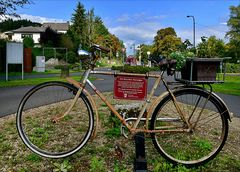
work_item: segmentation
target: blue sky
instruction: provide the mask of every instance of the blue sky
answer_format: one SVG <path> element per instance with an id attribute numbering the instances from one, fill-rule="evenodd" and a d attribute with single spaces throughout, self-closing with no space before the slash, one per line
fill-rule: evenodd
<path id="1" fill-rule="evenodd" d="M 125 44 L 128 47 L 133 44 L 139 44 L 143 43 L 148 44 L 152 43 L 157 30 L 167 27 L 173 27 L 177 33 L 178 36 L 182 38 L 182 40 L 189 39 L 191 42 L 193 38 L 193 24 L 192 19 L 185 16 L 190 15 L 194 15 L 196 22 L 196 42 L 200 41 L 201 36 L 208 36 L 215 35 L 219 38 L 224 39 L 225 34 L 228 29 L 226 23 L 229 18 L 230 11 L 228 7 L 232 5 L 236 6 L 240 4 L 240 0 L 81 0 L 80 2 L 84 5 L 87 10 L 94 8 L 95 14 L 101 17 L 105 24 L 109 29 L 110 32 L 118 36 Z M 55 21 L 57 22 L 70 21 L 76 7 L 78 0 L 32 0 L 33 4 L 25 6 L 25 7 L 16 11 L 22 16 L 20 17 L 40 22 L 51 22 Z"/>

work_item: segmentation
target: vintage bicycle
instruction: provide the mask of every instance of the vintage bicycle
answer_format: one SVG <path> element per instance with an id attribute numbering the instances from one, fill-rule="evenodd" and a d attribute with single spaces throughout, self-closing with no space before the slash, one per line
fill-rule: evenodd
<path id="1" fill-rule="evenodd" d="M 178 163 L 190 166 L 196 166 L 207 162 L 215 157 L 223 147 L 227 138 L 229 125 L 230 115 L 229 111 L 224 101 L 211 90 L 198 86 L 201 84 L 210 86 L 210 83 L 203 82 L 196 85 L 190 84 L 183 84 L 170 88 L 169 84 L 164 77 L 167 70 L 167 75 L 173 75 L 175 70 L 175 61 L 162 60 L 159 62 L 153 61 L 160 69 L 160 73 L 135 74 L 119 72 L 103 71 L 95 71 L 94 68 L 99 57 L 97 51 L 109 52 L 107 49 L 98 45 L 92 45 L 89 52 L 82 50 L 78 50 L 79 54 L 88 62 L 88 69 L 84 72 L 80 83 L 68 77 L 66 82 L 45 82 L 34 87 L 26 93 L 21 102 L 18 109 L 16 119 L 17 128 L 19 135 L 26 146 L 34 152 L 44 157 L 51 158 L 61 158 L 69 156 L 75 153 L 85 146 L 91 137 L 95 135 L 98 128 L 98 113 L 96 104 L 92 96 L 87 89 L 87 84 L 92 89 L 116 116 L 121 122 L 124 127 L 125 134 L 127 129 L 130 135 L 139 132 L 143 132 L 150 135 L 153 143 L 158 152 L 165 158 L 172 163 Z M 155 78 L 154 84 L 143 104 L 137 118 L 123 118 L 114 107 L 89 79 L 91 73 L 95 74 L 125 76 L 130 76 L 151 78 Z M 161 82 L 165 86 L 166 91 L 153 100 L 154 93 Z M 145 123 L 139 127 L 141 122 Z"/>

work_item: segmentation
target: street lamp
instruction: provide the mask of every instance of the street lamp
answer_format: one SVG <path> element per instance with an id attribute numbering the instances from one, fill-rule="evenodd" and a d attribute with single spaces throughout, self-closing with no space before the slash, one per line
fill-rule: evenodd
<path id="1" fill-rule="evenodd" d="M 195 49 L 195 20 L 194 16 L 190 15 L 186 16 L 189 18 L 190 16 L 193 20 L 193 45 Z"/>
<path id="2" fill-rule="evenodd" d="M 132 49 L 133 49 L 133 55 L 135 58 L 135 44 L 131 44 L 133 45 L 129 48 Z"/>
<path id="3" fill-rule="evenodd" d="M 148 59 L 148 67 L 151 67 L 151 62 L 149 58 L 150 58 L 150 56 L 151 52 L 149 51 L 147 51 Z"/>

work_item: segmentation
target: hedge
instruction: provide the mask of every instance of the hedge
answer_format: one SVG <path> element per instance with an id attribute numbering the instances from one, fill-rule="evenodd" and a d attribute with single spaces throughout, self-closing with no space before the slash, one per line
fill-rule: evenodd
<path id="1" fill-rule="evenodd" d="M 226 73 L 240 73 L 240 64 L 230 63 L 226 63 Z"/>
<path id="2" fill-rule="evenodd" d="M 119 70 L 120 72 L 133 73 L 138 73 L 143 74 L 147 73 L 151 71 L 157 71 L 160 69 L 156 67 L 153 67 L 149 68 L 151 67 L 137 66 L 133 66 L 125 65 L 123 66 L 112 66 L 112 70 Z"/>

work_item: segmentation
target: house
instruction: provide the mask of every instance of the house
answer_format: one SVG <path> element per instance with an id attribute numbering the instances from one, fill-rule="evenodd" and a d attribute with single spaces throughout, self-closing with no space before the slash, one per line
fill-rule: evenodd
<path id="1" fill-rule="evenodd" d="M 45 32 L 46 30 L 46 28 L 44 27 L 37 27 L 30 26 L 26 27 L 22 27 L 18 29 L 10 31 L 5 32 L 6 35 L 8 35 L 8 39 L 14 41 L 18 42 L 22 42 L 25 37 L 31 37 L 34 41 L 35 44 L 39 44 L 41 34 Z"/>
<path id="2" fill-rule="evenodd" d="M 41 26 L 48 28 L 46 27 L 50 27 L 52 30 L 56 31 L 56 32 L 61 34 L 61 33 L 65 34 L 69 28 L 70 24 L 69 26 L 69 22 L 65 23 L 43 23 L 43 25 Z"/>
<path id="3" fill-rule="evenodd" d="M 66 33 L 69 27 L 69 22 L 65 23 L 43 23 L 42 27 L 36 27 L 30 26 L 26 27 L 22 27 L 18 29 L 5 32 L 4 34 L 7 35 L 9 40 L 18 42 L 22 42 L 25 37 L 27 36 L 33 38 L 35 44 L 39 44 L 40 42 L 41 35 L 43 35 L 48 27 L 49 27 L 56 32 L 60 34 L 65 33 Z"/>

